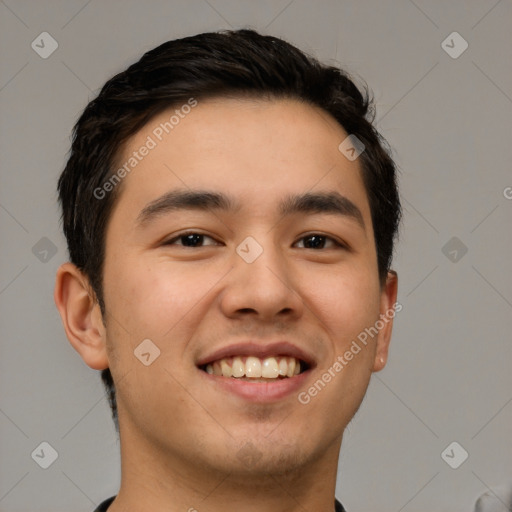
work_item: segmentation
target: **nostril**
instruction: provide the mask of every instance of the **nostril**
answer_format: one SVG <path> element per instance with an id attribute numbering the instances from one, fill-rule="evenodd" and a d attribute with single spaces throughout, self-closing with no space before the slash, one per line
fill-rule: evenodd
<path id="1" fill-rule="evenodd" d="M 256 310 L 251 308 L 239 308 L 241 309 L 237 309 L 238 314 L 239 313 L 248 314 L 252 313 L 256 313 Z"/>

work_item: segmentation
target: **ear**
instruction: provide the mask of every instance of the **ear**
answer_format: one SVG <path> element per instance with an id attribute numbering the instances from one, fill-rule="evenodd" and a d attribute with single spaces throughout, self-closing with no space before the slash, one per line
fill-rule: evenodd
<path id="1" fill-rule="evenodd" d="M 383 369 L 386 365 L 391 337 L 394 315 L 402 309 L 401 304 L 396 304 L 398 284 L 398 278 L 397 273 L 393 271 L 389 271 L 384 285 L 381 292 L 380 307 L 380 320 L 382 328 L 380 328 L 377 338 L 375 357 L 374 361 L 373 372 L 377 372 Z"/>
<path id="2" fill-rule="evenodd" d="M 109 367 L 106 348 L 106 334 L 99 305 L 93 292 L 88 279 L 76 266 L 70 263 L 65 263 L 58 268 L 54 293 L 54 300 L 60 314 L 68 340 L 89 367 L 98 370 L 102 370 Z"/>

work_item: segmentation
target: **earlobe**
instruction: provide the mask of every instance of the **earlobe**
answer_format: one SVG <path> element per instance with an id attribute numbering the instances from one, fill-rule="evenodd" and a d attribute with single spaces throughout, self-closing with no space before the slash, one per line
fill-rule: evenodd
<path id="1" fill-rule="evenodd" d="M 391 339 L 393 320 L 396 314 L 401 308 L 397 308 L 397 303 L 398 277 L 396 271 L 389 271 L 384 285 L 381 292 L 379 333 L 378 333 L 375 356 L 373 368 L 372 372 L 377 372 L 381 370 L 385 367 L 388 358 L 389 346 Z"/>
<path id="2" fill-rule="evenodd" d="M 96 370 L 101 370 L 109 367 L 106 349 L 106 335 L 99 307 L 86 276 L 74 265 L 70 263 L 65 263 L 58 268 L 54 293 L 54 299 L 62 320 L 67 337 L 73 347 L 80 355 L 87 365 Z"/>

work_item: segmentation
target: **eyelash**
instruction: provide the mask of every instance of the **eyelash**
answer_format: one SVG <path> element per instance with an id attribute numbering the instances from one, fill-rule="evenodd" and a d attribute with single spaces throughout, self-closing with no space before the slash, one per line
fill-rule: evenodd
<path id="1" fill-rule="evenodd" d="M 346 245 L 332 237 L 321 233 L 313 232 L 302 236 L 297 241 L 302 241 L 305 239 L 315 237 L 315 236 L 320 237 L 334 244 L 335 248 L 345 249 L 349 248 Z M 208 235 L 195 231 L 187 231 L 189 232 L 184 232 L 163 243 L 163 245 L 175 245 L 175 242 L 179 240 L 184 237 L 191 235 L 197 235 L 214 240 L 214 238 Z M 176 244 L 185 247 L 194 249 L 199 247 L 187 246 L 180 244 Z M 304 249 L 317 250 L 317 249 L 303 247 Z M 210 246 L 217 245 L 219 243 L 207 245 Z M 320 248 L 325 250 L 325 247 Z M 206 246 L 202 245 L 201 248 Z M 295 241 L 294 245 L 297 243 Z"/>

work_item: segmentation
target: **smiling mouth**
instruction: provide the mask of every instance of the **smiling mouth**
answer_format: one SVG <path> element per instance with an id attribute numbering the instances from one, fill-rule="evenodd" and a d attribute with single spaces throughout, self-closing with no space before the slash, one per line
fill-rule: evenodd
<path id="1" fill-rule="evenodd" d="M 306 371 L 309 367 L 307 363 L 294 357 L 284 356 L 274 356 L 262 358 L 254 356 L 236 356 L 223 358 L 207 364 L 201 365 L 200 369 L 211 375 L 253 382 L 268 382 L 292 378 Z"/>

